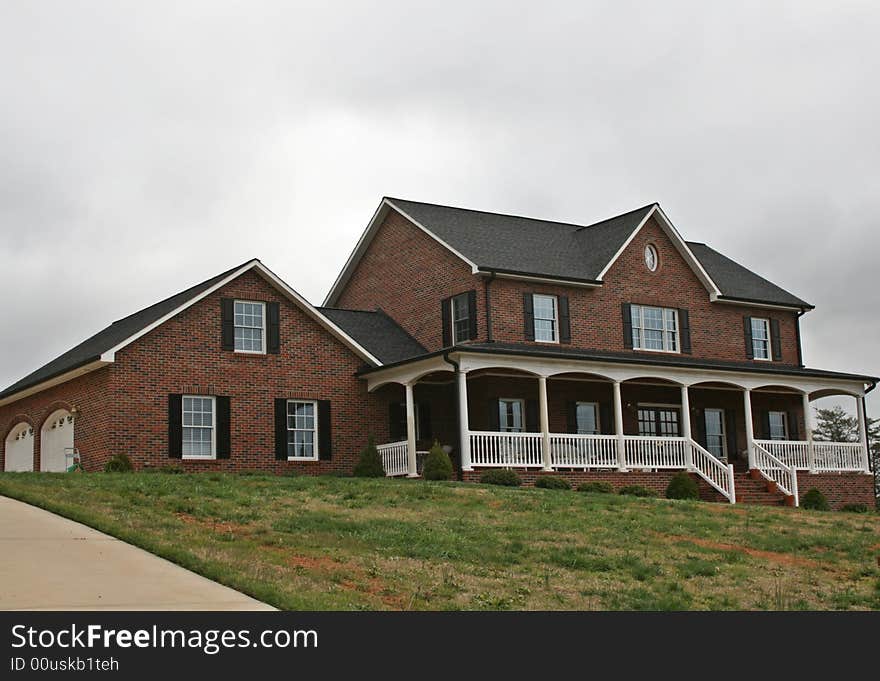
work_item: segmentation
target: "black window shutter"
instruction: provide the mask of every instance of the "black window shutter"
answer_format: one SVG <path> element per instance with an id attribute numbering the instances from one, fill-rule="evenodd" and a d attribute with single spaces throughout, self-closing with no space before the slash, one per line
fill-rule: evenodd
<path id="1" fill-rule="evenodd" d="M 631 309 L 631 304 L 627 303 L 622 303 L 623 334 L 624 347 L 627 349 L 633 349 L 633 335 Z"/>
<path id="2" fill-rule="evenodd" d="M 567 432 L 575 435 L 578 431 L 577 416 L 577 403 L 573 401 L 569 401 L 566 405 L 567 421 Z"/>
<path id="3" fill-rule="evenodd" d="M 692 412 L 692 429 L 694 440 L 704 448 L 707 448 L 707 442 L 705 422 L 705 411 L 702 409 L 697 409 Z"/>
<path id="4" fill-rule="evenodd" d="M 448 347 L 452 345 L 452 338 L 451 303 L 451 298 L 446 298 L 441 301 L 441 314 L 442 336 L 442 347 Z"/>
<path id="5" fill-rule="evenodd" d="M 743 318 L 744 322 L 744 336 L 746 355 L 748 359 L 754 359 L 754 350 L 752 334 L 752 318 L 748 316 Z"/>
<path id="6" fill-rule="evenodd" d="M 792 411 L 787 413 L 787 425 L 788 431 L 787 435 L 789 440 L 800 440 L 799 427 L 799 423 L 798 412 Z"/>
<path id="7" fill-rule="evenodd" d="M 168 440 L 169 458 L 182 458 L 182 395 L 178 394 L 170 394 L 168 397 Z"/>
<path id="8" fill-rule="evenodd" d="M 221 346 L 223 350 L 234 350 L 234 299 L 222 298 L 221 301 Z"/>
<path id="9" fill-rule="evenodd" d="M 216 459 L 229 459 L 231 452 L 231 425 L 230 398 L 227 396 L 215 396 L 216 410 Z"/>
<path id="10" fill-rule="evenodd" d="M 569 301 L 568 296 L 560 295 L 558 298 L 560 343 L 571 343 L 571 331 L 570 322 Z"/>
<path id="11" fill-rule="evenodd" d="M 612 418 L 613 412 L 613 404 L 609 403 L 601 403 L 599 406 L 600 432 L 602 434 L 613 434 Z"/>
<path id="12" fill-rule="evenodd" d="M 278 398 L 274 400 L 275 421 L 275 458 L 278 460 L 288 460 L 288 440 L 287 417 L 287 400 L 283 398 Z"/>
<path id="13" fill-rule="evenodd" d="M 761 412 L 762 422 L 762 427 L 764 431 L 764 435 L 761 439 L 771 439 L 770 416 L 769 410 Z"/>
<path id="14" fill-rule="evenodd" d="M 332 433 L 331 410 L 331 402 L 328 400 L 318 400 L 318 417 L 317 421 L 318 427 L 318 456 L 319 460 L 328 460 L 332 459 Z"/>
<path id="15" fill-rule="evenodd" d="M 678 317 L 680 336 L 681 351 L 687 354 L 691 354 L 691 337 L 689 319 L 689 311 L 686 309 L 678 309 Z"/>
<path id="16" fill-rule="evenodd" d="M 729 409 L 724 411 L 725 417 L 725 432 L 727 440 L 727 453 L 729 460 L 738 456 L 736 421 L 736 411 Z"/>
<path id="17" fill-rule="evenodd" d="M 389 403 L 389 436 L 392 441 L 398 441 L 407 438 L 405 407 L 403 404 L 396 402 Z"/>
<path id="18" fill-rule="evenodd" d="M 533 298 L 531 293 L 524 293 L 523 298 L 524 335 L 526 340 L 535 341 L 534 319 Z"/>
<path id="19" fill-rule="evenodd" d="M 419 434 L 421 440 L 431 440 L 433 436 L 431 426 L 431 415 L 430 404 L 426 402 L 420 402 L 418 406 Z"/>
<path id="20" fill-rule="evenodd" d="M 499 412 L 500 406 L 498 398 L 493 398 L 488 401 L 487 411 L 488 413 L 488 430 L 492 432 L 498 432 L 500 429 L 500 414 Z"/>
<path id="21" fill-rule="evenodd" d="M 477 319 L 476 290 L 472 290 L 468 292 L 468 303 L 469 325 L 469 338 L 472 340 L 476 340 L 478 336 Z"/>
<path id="22" fill-rule="evenodd" d="M 280 305 L 276 302 L 269 302 L 267 305 L 267 315 L 268 319 L 267 334 L 267 352 L 271 354 L 278 354 L 280 351 Z"/>
<path id="23" fill-rule="evenodd" d="M 525 432 L 539 432 L 540 428 L 539 429 L 538 401 L 530 399 L 531 400 L 526 400 L 526 425 Z"/>
<path id="24" fill-rule="evenodd" d="M 779 362 L 782 358 L 780 328 L 779 320 L 774 318 L 770 318 L 770 329 L 772 353 L 772 360 Z"/>

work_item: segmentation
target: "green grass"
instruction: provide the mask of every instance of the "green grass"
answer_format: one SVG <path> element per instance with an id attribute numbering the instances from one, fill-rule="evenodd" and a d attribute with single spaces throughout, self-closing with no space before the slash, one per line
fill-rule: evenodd
<path id="1" fill-rule="evenodd" d="M 0 493 L 49 509 L 123 539 L 283 609 L 625 609 L 652 610 L 711 609 L 880 609 L 880 516 L 727 505 L 546 490 L 398 480 L 217 474 L 0 474 Z"/>

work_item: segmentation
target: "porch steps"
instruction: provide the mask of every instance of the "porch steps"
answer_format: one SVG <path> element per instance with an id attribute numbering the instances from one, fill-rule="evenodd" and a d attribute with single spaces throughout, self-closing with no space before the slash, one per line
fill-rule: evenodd
<path id="1" fill-rule="evenodd" d="M 735 472 L 736 503 L 772 506 L 785 506 L 787 502 L 787 496 L 776 490 L 764 478 L 754 479 L 749 472 Z"/>

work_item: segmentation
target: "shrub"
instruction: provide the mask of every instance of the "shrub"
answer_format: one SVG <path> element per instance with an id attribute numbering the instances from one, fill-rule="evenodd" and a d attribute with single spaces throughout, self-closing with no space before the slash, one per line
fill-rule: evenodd
<path id="1" fill-rule="evenodd" d="M 558 476 L 541 476 L 536 479 L 534 485 L 535 487 L 547 489 L 566 490 L 571 489 L 571 485 L 565 478 Z"/>
<path id="2" fill-rule="evenodd" d="M 845 512 L 856 513 L 867 513 L 869 510 L 868 505 L 863 503 L 849 503 L 843 505 L 840 510 Z"/>
<path id="3" fill-rule="evenodd" d="M 622 495 L 640 497 L 653 497 L 657 496 L 655 492 L 645 487 L 638 485 L 630 485 L 619 488 L 618 494 Z"/>
<path id="4" fill-rule="evenodd" d="M 483 473 L 480 478 L 480 482 L 484 484 L 516 487 L 521 485 L 521 480 L 515 471 L 507 469 L 492 469 Z"/>
<path id="5" fill-rule="evenodd" d="M 423 477 L 427 480 L 451 480 L 453 473 L 453 468 L 451 460 L 449 456 L 440 445 L 436 440 L 425 459 L 423 467 Z"/>
<path id="6" fill-rule="evenodd" d="M 368 439 L 368 443 L 361 453 L 360 458 L 353 471 L 355 477 L 385 477 L 385 472 L 381 458 L 372 436 Z"/>
<path id="7" fill-rule="evenodd" d="M 126 454 L 122 453 L 113 455 L 107 462 L 104 467 L 104 473 L 130 472 L 133 471 L 133 466 L 129 457 Z"/>
<path id="8" fill-rule="evenodd" d="M 800 506 L 805 509 L 813 510 L 826 511 L 830 510 L 830 507 L 824 494 L 816 488 L 812 488 L 803 495 L 800 501 Z"/>
<path id="9" fill-rule="evenodd" d="M 669 499 L 699 499 L 699 489 L 697 484 L 686 472 L 680 472 L 671 479 L 667 487 L 665 495 Z"/>
<path id="10" fill-rule="evenodd" d="M 611 483 L 604 481 L 591 481 L 583 483 L 576 488 L 578 492 L 609 494 L 614 494 L 614 488 Z"/>
<path id="11" fill-rule="evenodd" d="M 160 473 L 167 474 L 183 474 L 184 470 L 181 466 L 173 465 L 164 465 L 155 470 Z"/>

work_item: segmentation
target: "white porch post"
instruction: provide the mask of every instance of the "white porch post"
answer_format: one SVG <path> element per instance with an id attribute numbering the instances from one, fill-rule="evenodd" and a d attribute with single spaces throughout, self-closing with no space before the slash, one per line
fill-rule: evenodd
<path id="1" fill-rule="evenodd" d="M 617 444 L 618 454 L 618 470 L 621 472 L 626 472 L 626 465 L 625 446 L 623 426 L 623 410 L 621 394 L 621 383 L 618 381 L 613 381 L 613 391 L 615 415 L 615 430 L 618 440 Z"/>
<path id="2" fill-rule="evenodd" d="M 552 465 L 550 447 L 549 420 L 549 416 L 547 392 L 547 378 L 544 376 L 538 376 L 539 388 L 539 407 L 540 425 L 542 436 L 542 452 L 543 470 L 548 471 L 553 470 Z"/>
<path id="3" fill-rule="evenodd" d="M 748 466 L 750 470 L 754 468 L 754 436 L 753 421 L 751 399 L 751 391 L 747 389 L 743 392 L 744 398 L 745 428 L 747 447 Z"/>
<path id="4" fill-rule="evenodd" d="M 469 423 L 468 408 L 467 385 L 467 374 L 459 369 L 457 376 L 458 378 L 458 389 L 460 440 L 460 447 L 461 465 L 462 471 L 473 471 L 471 460 Z"/>
<path id="5" fill-rule="evenodd" d="M 691 441 L 692 437 L 690 415 L 689 397 L 687 385 L 681 385 L 681 411 L 683 435 L 686 440 L 685 449 L 685 455 L 686 467 L 688 471 L 694 470 L 693 461 L 693 453 L 691 447 Z"/>
<path id="6" fill-rule="evenodd" d="M 809 394 L 804 391 L 803 396 L 804 423 L 807 445 L 807 460 L 808 468 L 810 473 L 815 473 L 815 457 L 811 421 L 811 410 Z"/>
<path id="7" fill-rule="evenodd" d="M 866 421 L 863 398 L 857 395 L 856 399 L 859 431 L 859 440 L 862 450 L 862 465 L 864 473 L 870 473 L 867 437 L 866 436 Z"/>
<path id="8" fill-rule="evenodd" d="M 409 382 L 405 384 L 406 398 L 407 443 L 408 478 L 418 477 L 417 470 L 416 445 L 416 428 L 413 383 Z"/>

